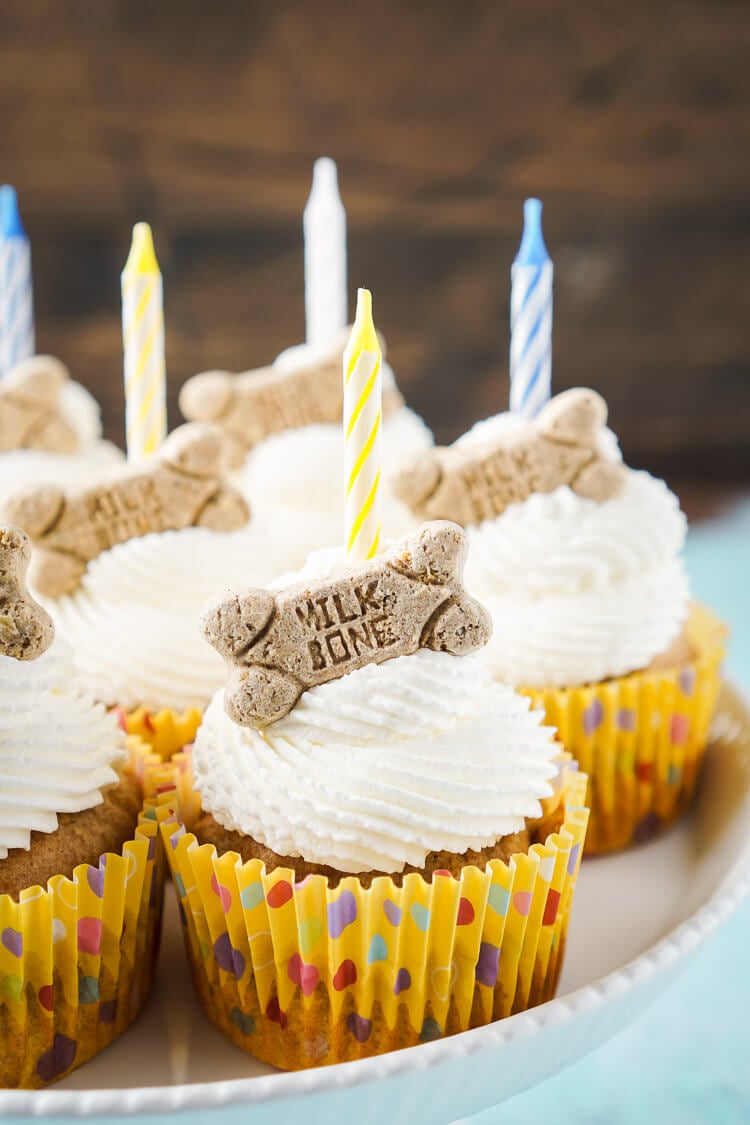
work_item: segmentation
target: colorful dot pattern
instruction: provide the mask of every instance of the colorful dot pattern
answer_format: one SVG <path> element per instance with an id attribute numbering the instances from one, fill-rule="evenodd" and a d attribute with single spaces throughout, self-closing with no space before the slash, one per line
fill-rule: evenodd
<path id="1" fill-rule="evenodd" d="M 586 841 L 587 855 L 619 849 L 646 839 L 681 815 L 693 795 L 720 686 L 720 667 L 724 652 L 724 628 L 705 608 L 694 606 L 686 633 L 696 656 L 691 663 L 678 668 L 637 673 L 588 687 L 527 692 L 557 729 L 559 738 L 590 778 L 586 801 L 592 813 Z"/>
<path id="2" fill-rule="evenodd" d="M 563 769 L 566 819 L 562 829 L 508 865 L 494 860 L 483 870 L 468 866 L 457 880 L 447 872 L 436 872 L 430 884 L 412 872 L 399 887 L 383 876 L 364 889 L 355 877 L 346 877 L 333 889 L 318 875 L 295 884 L 293 872 L 279 868 L 268 874 L 259 860 L 242 863 L 233 852 L 218 857 L 212 845 L 200 845 L 175 819 L 162 822 L 162 833 L 183 909 L 184 932 L 203 1004 L 232 1040 L 261 1059 L 290 1068 L 361 1057 L 398 1044 L 382 1034 L 382 1023 L 414 1044 L 503 1016 L 552 996 L 589 815 L 583 803 L 587 779 L 582 772 Z"/>
<path id="3" fill-rule="evenodd" d="M 129 739 L 132 761 L 152 797 L 145 803 L 133 840 L 126 843 L 121 854 L 103 855 L 97 867 L 79 865 L 72 878 L 52 877 L 46 889 L 31 887 L 21 892 L 18 903 L 6 895 L 0 896 L 0 995 L 7 1016 L 0 1027 L 0 1087 L 35 1088 L 53 1082 L 92 1057 L 126 1029 L 146 999 L 160 917 L 166 864 L 160 843 L 159 822 L 170 814 L 168 791 L 154 795 L 167 776 L 144 745 Z M 31 1029 L 33 1048 L 17 1031 Z"/>

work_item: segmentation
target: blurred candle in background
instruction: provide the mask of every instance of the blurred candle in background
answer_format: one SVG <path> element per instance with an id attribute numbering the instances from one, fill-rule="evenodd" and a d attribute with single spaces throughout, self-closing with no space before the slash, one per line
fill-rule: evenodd
<path id="1" fill-rule="evenodd" d="M 544 242 L 541 223 L 542 204 L 538 199 L 530 198 L 524 202 L 524 226 L 521 244 L 511 270 L 510 410 L 525 418 L 532 418 L 551 396 L 551 355 L 553 267 Z"/>
<path id="2" fill-rule="evenodd" d="M 165 351 L 162 279 L 155 254 L 151 229 L 147 222 L 134 225 L 130 252 L 121 277 L 127 457 L 133 462 L 157 451 L 167 432 Z"/>
<path id="3" fill-rule="evenodd" d="M 0 190 L 0 374 L 4 374 L 22 360 L 34 354 L 35 342 L 30 244 L 21 221 L 15 190 L 9 185 L 1 185 Z"/>
<path id="4" fill-rule="evenodd" d="M 325 156 L 314 163 L 312 189 L 303 215 L 304 244 L 306 339 L 308 345 L 326 348 L 347 325 L 347 277 L 346 214 L 339 194 L 336 163 Z"/>
<path id="5" fill-rule="evenodd" d="M 355 319 L 343 359 L 344 396 L 343 419 L 345 442 L 345 532 L 347 557 L 354 561 L 363 561 L 374 556 L 378 551 L 381 531 L 381 424 L 382 412 L 381 351 L 372 316 L 371 293 L 366 289 L 359 289 Z"/>

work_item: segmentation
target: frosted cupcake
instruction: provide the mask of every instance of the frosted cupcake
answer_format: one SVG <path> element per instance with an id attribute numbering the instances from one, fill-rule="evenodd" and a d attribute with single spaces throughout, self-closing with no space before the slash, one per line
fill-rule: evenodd
<path id="1" fill-rule="evenodd" d="M 466 583 L 493 614 L 493 637 L 485 652 L 495 677 L 531 695 L 589 776 L 591 820 L 586 849 L 597 852 L 622 847 L 676 818 L 693 792 L 717 695 L 724 630 L 706 611 L 691 606 L 682 553 L 687 526 L 677 500 L 664 483 L 647 474 L 624 466 L 615 437 L 606 428 L 606 404 L 594 391 L 574 390 L 556 396 L 530 424 L 508 414 L 485 421 L 450 448 L 425 457 L 400 479 L 398 489 L 417 515 L 456 517 L 467 527 L 471 546 Z"/>
<path id="2" fill-rule="evenodd" d="M 304 345 L 286 350 L 271 367 L 234 376 L 222 371 L 203 373 L 188 381 L 181 390 L 180 405 L 186 418 L 220 424 L 231 443 L 238 484 L 250 502 L 258 528 L 262 530 L 287 569 L 296 569 L 311 552 L 339 541 L 342 529 L 344 436 L 342 430 L 342 357 L 345 335 L 333 349 L 322 351 Z M 421 418 L 404 404 L 390 366 L 382 364 L 383 394 L 382 461 L 388 468 L 382 490 L 384 535 L 395 537 L 415 526 L 413 517 L 390 489 L 390 479 L 404 458 L 431 447 L 433 436 Z"/>
<path id="3" fill-rule="evenodd" d="M 101 477 L 102 473 L 117 468 L 124 456 L 113 444 L 101 440 L 102 431 L 99 405 L 82 385 L 72 380 L 66 367 L 58 360 L 50 356 L 38 355 L 23 361 L 5 375 L 0 386 L 0 503 L 18 489 L 52 482 L 63 487 L 82 486 Z"/>
<path id="4" fill-rule="evenodd" d="M 244 576 L 266 581 L 279 571 L 250 521 L 246 501 L 222 479 L 224 452 L 220 434 L 209 427 L 187 426 L 171 434 L 156 457 L 134 469 L 125 469 L 101 484 L 75 493 L 46 487 L 14 498 L 6 506 L 9 515 L 29 532 L 36 546 L 30 583 L 54 619 L 60 633 L 73 647 L 79 673 L 96 699 L 121 709 L 128 730 L 148 740 L 165 757 L 192 739 L 201 712 L 222 681 L 222 661 L 204 644 L 199 627 L 200 606 L 210 597 Z"/>
<path id="5" fill-rule="evenodd" d="M 230 595 L 211 606 L 203 621 L 207 636 L 230 665 L 228 685 L 209 705 L 191 753 L 180 757 L 183 824 L 162 826 L 184 915 L 187 946 L 201 1000 L 210 1019 L 234 1042 L 269 1063 L 291 1069 L 362 1057 L 457 1032 L 541 1002 L 555 992 L 587 815 L 580 802 L 586 779 L 560 770 L 559 747 L 528 700 L 496 682 L 476 653 L 489 635 L 489 617 L 460 584 L 466 538 L 454 524 L 433 524 L 367 563 L 351 567 L 329 551 L 316 557 L 292 585 Z"/>
<path id="6" fill-rule="evenodd" d="M 74 672 L 71 651 L 62 640 L 54 640 L 51 620 L 25 591 L 24 578 L 30 552 L 27 538 L 11 525 L 0 525 L 0 593 L 3 605 L 0 639 L 0 977 L 0 1087 L 43 1086 L 80 1065 L 119 1035 L 138 1013 L 149 992 L 161 906 L 163 871 L 162 850 L 156 851 L 156 805 L 143 806 L 143 786 L 149 782 L 145 749 L 137 740 L 126 741 L 114 718 L 82 692 Z"/>

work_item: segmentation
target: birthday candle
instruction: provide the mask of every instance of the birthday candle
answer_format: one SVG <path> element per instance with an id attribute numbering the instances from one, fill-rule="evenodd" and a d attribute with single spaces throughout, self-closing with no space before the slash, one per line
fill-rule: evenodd
<path id="1" fill-rule="evenodd" d="M 534 417 L 551 395 L 551 354 L 553 266 L 546 249 L 541 228 L 542 203 L 534 198 L 524 201 L 524 228 L 520 248 L 511 269 L 510 409 L 526 419 Z"/>
<path id="2" fill-rule="evenodd" d="M 346 215 L 338 190 L 336 163 L 329 158 L 320 158 L 314 163 L 312 188 L 303 216 L 305 259 L 305 292 L 306 338 L 309 345 L 327 347 L 347 325 L 346 228 Z"/>
<path id="3" fill-rule="evenodd" d="M 166 384 L 162 278 L 155 255 L 151 230 L 147 223 L 139 223 L 134 226 L 130 252 L 121 277 L 127 453 L 129 460 L 137 460 L 156 451 L 166 436 Z"/>
<path id="4" fill-rule="evenodd" d="M 362 561 L 373 557 L 378 551 L 381 529 L 381 504 L 380 487 L 381 465 L 381 352 L 372 317 L 371 293 L 366 289 L 359 289 L 355 319 L 343 359 L 344 395 L 343 419 L 345 439 L 345 518 L 346 550 L 348 559 Z"/>
<path id="5" fill-rule="evenodd" d="M 0 189 L 0 374 L 4 374 L 22 360 L 34 354 L 35 344 L 30 244 L 20 218 L 15 190 L 10 185 L 3 185 Z"/>

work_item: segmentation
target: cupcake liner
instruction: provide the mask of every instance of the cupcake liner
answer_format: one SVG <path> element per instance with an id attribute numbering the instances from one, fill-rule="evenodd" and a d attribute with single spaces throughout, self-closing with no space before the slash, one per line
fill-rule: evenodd
<path id="1" fill-rule="evenodd" d="M 567 689 L 519 689 L 546 712 L 546 721 L 557 729 L 559 739 L 589 777 L 586 803 L 592 812 L 585 846 L 586 855 L 621 849 L 647 839 L 677 819 L 690 804 L 696 785 L 720 686 L 720 670 L 727 632 L 725 626 L 702 606 L 693 605 L 685 632 L 694 654 L 693 659 L 672 668 L 647 670 L 593 685 Z"/>
<path id="2" fill-rule="evenodd" d="M 202 711 L 196 708 L 192 708 L 179 712 L 166 708 L 155 711 L 140 706 L 131 711 L 121 708 L 115 708 L 121 728 L 127 733 L 136 736 L 149 745 L 162 761 L 168 762 L 174 754 L 193 741 L 202 719 Z"/>
<path id="3" fill-rule="evenodd" d="M 179 752 L 173 756 L 170 765 L 172 772 L 172 781 L 176 791 L 176 798 L 180 821 L 190 831 L 201 813 L 201 800 L 199 792 L 194 788 L 193 755 L 193 747 L 192 743 L 186 746 Z"/>
<path id="4" fill-rule="evenodd" d="M 352 875 L 330 889 L 324 875 L 311 875 L 297 884 L 293 870 L 279 868 L 268 874 L 261 860 L 242 861 L 235 852 L 218 856 L 214 845 L 199 845 L 178 816 L 165 819 L 161 828 L 180 904 L 187 951 L 197 990 L 208 1018 L 234 1043 L 266 1062 L 285 1069 L 322 1065 L 378 1054 L 477 1026 L 550 999 L 555 991 L 588 816 L 584 803 L 585 776 L 567 769 L 561 781 L 565 811 L 561 829 L 507 863 L 491 860 L 484 870 L 468 865 L 458 878 L 438 870 L 428 883 L 419 873 L 406 875 L 400 888 L 387 876 L 376 878 L 367 889 Z"/>
<path id="5" fill-rule="evenodd" d="M 120 854 L 108 853 L 100 857 L 98 866 L 78 865 L 71 878 L 55 875 L 44 890 L 39 885 L 22 890 L 16 903 L 10 895 L 0 895 L 0 1088 L 34 1088 L 48 1085 L 87 1061 L 120 1035 L 137 1015 L 149 993 L 159 937 L 166 866 L 158 832 L 159 821 L 168 815 L 174 792 L 167 772 L 137 739 L 128 739 L 132 767 L 143 783 L 146 796 L 133 840 L 126 842 Z"/>

